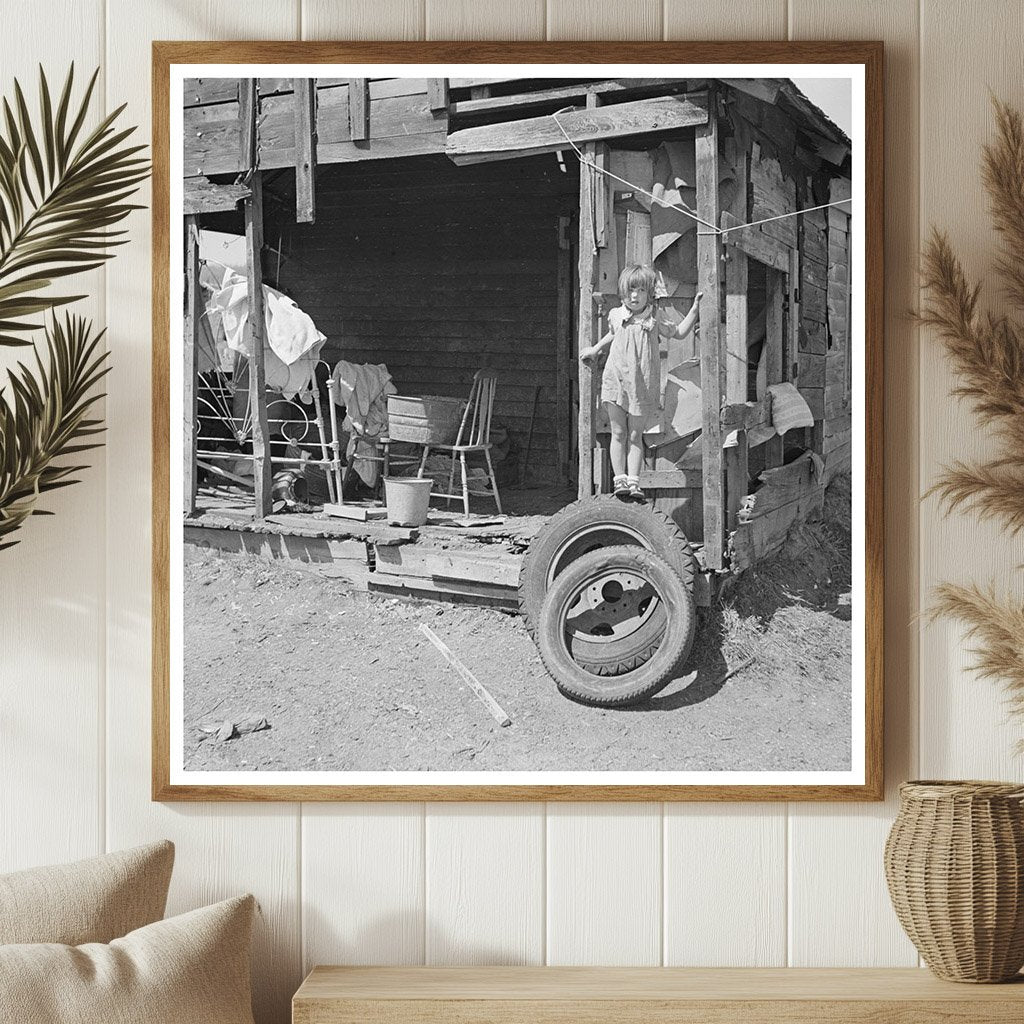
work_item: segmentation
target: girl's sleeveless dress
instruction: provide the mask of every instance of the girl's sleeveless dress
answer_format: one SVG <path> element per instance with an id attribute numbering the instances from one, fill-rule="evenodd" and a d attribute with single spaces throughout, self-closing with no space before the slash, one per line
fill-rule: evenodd
<path id="1" fill-rule="evenodd" d="M 633 314 L 623 305 L 610 312 L 608 319 L 610 328 L 614 334 L 602 378 L 601 401 L 616 404 L 633 417 L 648 417 L 660 409 L 660 374 L 659 333 L 655 308 L 649 304 L 645 309 Z"/>

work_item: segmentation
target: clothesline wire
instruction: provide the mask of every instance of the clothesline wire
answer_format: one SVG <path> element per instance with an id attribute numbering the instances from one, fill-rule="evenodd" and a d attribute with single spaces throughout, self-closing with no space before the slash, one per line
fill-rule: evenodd
<path id="1" fill-rule="evenodd" d="M 586 156 L 568 134 L 558 119 L 558 114 L 575 109 L 567 107 L 550 115 L 563 136 L 582 164 L 608 177 L 616 180 L 626 185 L 632 190 L 646 196 L 662 207 L 673 209 L 689 217 L 711 231 L 698 231 L 698 235 L 705 236 L 717 235 L 722 236 L 734 231 L 784 219 L 806 213 L 830 208 L 850 203 L 851 199 L 839 200 L 725 228 L 721 228 L 703 219 L 694 211 L 681 202 L 677 203 L 669 202 L 602 167 Z"/>

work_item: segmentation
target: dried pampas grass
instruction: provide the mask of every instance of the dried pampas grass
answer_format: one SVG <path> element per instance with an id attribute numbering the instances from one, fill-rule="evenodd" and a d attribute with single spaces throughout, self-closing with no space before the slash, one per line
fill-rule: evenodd
<path id="1" fill-rule="evenodd" d="M 974 669 L 982 677 L 1000 680 L 1006 685 L 1013 713 L 1024 714 L 1024 608 L 1009 606 L 998 597 L 993 589 L 984 590 L 976 585 L 962 586 L 945 583 L 936 588 L 932 616 L 946 616 L 957 619 L 966 625 L 968 639 L 976 643 L 971 652 L 975 659 Z M 1023 742 L 1018 750 L 1024 750 Z"/>
<path id="2" fill-rule="evenodd" d="M 928 494 L 938 495 L 945 515 L 957 509 L 1000 522 L 1012 537 L 1024 530 L 1024 327 L 1014 318 L 978 310 L 980 286 L 968 278 L 946 235 L 935 230 L 923 253 L 923 283 L 928 301 L 916 319 L 923 325 L 934 329 L 944 344 L 959 382 L 952 393 L 968 400 L 980 421 L 994 432 L 998 447 L 992 457 L 973 463 L 957 462 L 945 468 Z M 932 614 L 953 617 L 967 624 L 968 637 L 975 642 L 975 668 L 982 677 L 1001 679 L 1007 686 L 1013 711 L 1024 715 L 1024 608 L 999 599 L 994 590 L 943 583 L 936 590 Z M 1002 238 L 995 266 L 1006 294 L 1013 304 L 1024 307 L 1024 122 L 1018 111 L 994 99 L 998 138 L 984 148 L 982 180 L 990 199 L 994 226 Z"/>

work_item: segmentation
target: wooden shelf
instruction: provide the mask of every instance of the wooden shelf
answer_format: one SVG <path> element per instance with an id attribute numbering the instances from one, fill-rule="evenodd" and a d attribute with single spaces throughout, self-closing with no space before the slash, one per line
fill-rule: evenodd
<path id="1" fill-rule="evenodd" d="M 420 967 L 398 968 L 321 966 L 314 968 L 293 999 L 293 1024 L 606 1024 L 782 1024 L 946 1024 L 1007 1024 L 1024 1020 L 1024 974 L 1018 982 L 993 985 L 958 984 L 940 980 L 924 969 L 755 969 L 511 967 Z"/>

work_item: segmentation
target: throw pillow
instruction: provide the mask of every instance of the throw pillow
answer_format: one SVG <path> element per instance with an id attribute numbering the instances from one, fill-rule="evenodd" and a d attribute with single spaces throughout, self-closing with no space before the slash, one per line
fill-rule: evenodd
<path id="1" fill-rule="evenodd" d="M 250 942 L 255 902 L 252 896 L 242 896 L 148 925 L 108 944 L 63 945 L 53 944 L 24 944 L 0 946 L 0 1020 L 38 1024 L 253 1024 L 251 1005 Z"/>
<path id="2" fill-rule="evenodd" d="M 0 876 L 0 944 L 41 942 L 75 945 L 91 942 L 107 942 L 163 918 L 174 857 L 174 845 L 167 841 L 162 841 L 73 863 L 35 868 Z"/>

